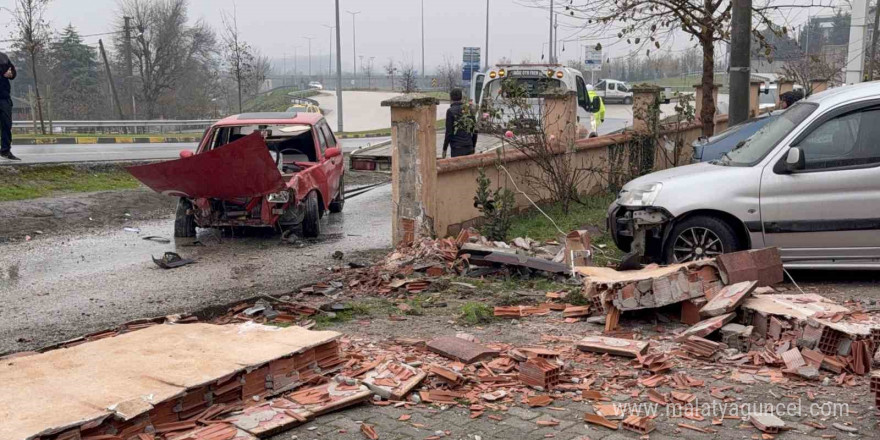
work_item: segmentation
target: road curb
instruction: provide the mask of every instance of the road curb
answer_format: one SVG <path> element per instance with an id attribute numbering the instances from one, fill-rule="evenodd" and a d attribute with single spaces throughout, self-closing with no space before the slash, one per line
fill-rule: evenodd
<path id="1" fill-rule="evenodd" d="M 68 137 L 46 138 L 26 138 L 22 139 L 13 137 L 13 145 L 18 145 L 22 146 L 31 145 L 53 145 L 76 144 L 81 145 L 104 144 L 140 144 L 163 143 L 192 143 L 199 142 L 200 138 L 192 136 L 186 137 L 143 136 L 120 136 L 116 137 Z"/>
<path id="2" fill-rule="evenodd" d="M 392 135 L 390 130 L 386 132 L 367 134 L 344 134 L 336 136 L 340 139 L 349 139 L 368 138 L 372 138 L 387 137 Z"/>

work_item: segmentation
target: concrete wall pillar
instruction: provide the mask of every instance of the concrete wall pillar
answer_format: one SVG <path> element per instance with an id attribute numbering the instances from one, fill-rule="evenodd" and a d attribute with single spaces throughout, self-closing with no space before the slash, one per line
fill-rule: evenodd
<path id="1" fill-rule="evenodd" d="M 760 93 L 762 92 L 761 87 L 763 85 L 763 81 L 750 81 L 749 106 L 749 117 L 752 118 L 756 117 L 759 113 L 760 109 Z"/>
<path id="2" fill-rule="evenodd" d="M 693 86 L 695 90 L 695 98 L 694 102 L 695 112 L 695 120 L 701 121 L 702 101 L 703 92 L 701 84 L 697 84 Z M 718 92 L 720 88 L 720 84 L 713 84 L 713 90 L 712 88 L 713 97 L 713 101 L 716 106 L 716 116 L 717 114 L 718 96 Z"/>
<path id="3" fill-rule="evenodd" d="M 408 245 L 418 242 L 421 238 L 430 238 L 434 236 L 434 222 L 436 205 L 437 155 L 435 122 L 438 100 L 428 96 L 416 94 L 407 94 L 384 101 L 380 105 L 391 108 L 392 146 L 392 244 L 396 246 L 401 244 Z"/>
<path id="4" fill-rule="evenodd" d="M 656 132 L 659 125 L 659 118 L 660 114 L 659 109 L 661 88 L 653 85 L 642 84 L 640 85 L 635 85 L 632 89 L 634 95 L 633 102 L 633 130 L 639 132 Z"/>
<path id="5" fill-rule="evenodd" d="M 573 142 L 578 139 L 579 123 L 577 113 L 577 94 L 573 91 L 550 91 L 543 94 L 542 122 L 547 140 L 552 143 L 554 148 L 560 146 L 564 148 L 573 145 Z M 584 124 L 589 125 L 585 120 Z"/>
<path id="6" fill-rule="evenodd" d="M 819 93 L 828 89 L 828 81 L 823 79 L 812 79 L 811 82 L 811 94 Z"/>

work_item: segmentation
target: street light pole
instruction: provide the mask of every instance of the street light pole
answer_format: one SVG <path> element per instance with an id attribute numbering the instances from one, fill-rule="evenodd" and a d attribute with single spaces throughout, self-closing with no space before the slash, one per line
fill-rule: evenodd
<path id="1" fill-rule="evenodd" d="M 354 12 L 350 11 L 345 11 L 352 16 L 352 26 L 353 32 L 352 36 L 353 42 L 353 63 L 354 75 L 355 81 L 357 78 L 357 62 L 356 64 L 357 57 L 356 52 L 357 54 L 356 47 L 356 15 L 362 13 L 359 11 Z"/>
<path id="2" fill-rule="evenodd" d="M 554 5 L 554 0 L 550 0 L 550 22 L 549 37 L 548 50 L 549 54 L 548 57 L 548 61 L 551 65 L 553 63 L 554 51 Z"/>
<path id="3" fill-rule="evenodd" d="M 308 69 L 308 73 L 309 81 L 311 81 L 312 75 L 312 58 L 311 47 L 311 43 L 314 38 L 315 37 L 302 37 L 307 40 L 308 40 L 309 44 L 308 45 L 308 60 L 309 60 L 308 64 L 309 68 Z"/>
<path id="4" fill-rule="evenodd" d="M 424 0 L 421 0 L 421 62 L 421 67 L 422 77 L 425 78 L 425 38 L 424 15 Z"/>
<path id="5" fill-rule="evenodd" d="M 344 133 L 343 124 L 343 105 L 342 92 L 343 85 L 342 78 L 341 55 L 341 46 L 340 17 L 339 0 L 336 0 L 336 28 L 337 38 L 336 40 L 337 48 L 337 107 L 338 115 L 337 120 L 338 124 L 337 133 Z"/>
<path id="6" fill-rule="evenodd" d="M 486 0 L 486 30 L 485 49 L 484 60 L 485 58 L 484 66 L 484 70 L 488 72 L 489 58 L 489 18 L 490 8 L 489 10 L 490 3 L 489 5 L 490 0 Z"/>

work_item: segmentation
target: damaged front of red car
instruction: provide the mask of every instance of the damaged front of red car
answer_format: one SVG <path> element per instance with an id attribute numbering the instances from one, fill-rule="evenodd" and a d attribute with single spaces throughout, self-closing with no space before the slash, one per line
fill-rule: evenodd
<path id="1" fill-rule="evenodd" d="M 302 225 L 303 236 L 314 237 L 320 234 L 320 219 L 325 211 L 337 207 L 340 211 L 343 198 L 341 156 L 332 148 L 322 148 L 313 125 L 297 125 L 296 131 L 287 130 L 301 138 L 294 148 L 294 136 L 270 138 L 272 131 L 265 123 L 251 133 L 242 137 L 238 131 L 226 134 L 226 142 L 216 140 L 218 134 L 209 131 L 197 154 L 182 154 L 179 160 L 128 168 L 130 173 L 153 190 L 166 195 L 180 197 L 175 224 L 175 237 L 194 237 L 196 226 L 204 228 L 241 227 L 271 227 L 280 230 Z M 215 132 L 234 129 L 239 126 L 214 127 Z M 321 132 L 321 143 L 326 139 Z"/>

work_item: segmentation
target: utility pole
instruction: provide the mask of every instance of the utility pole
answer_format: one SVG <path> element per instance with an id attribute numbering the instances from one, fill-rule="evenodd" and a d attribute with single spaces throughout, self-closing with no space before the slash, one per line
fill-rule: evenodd
<path id="1" fill-rule="evenodd" d="M 730 80 L 729 125 L 732 126 L 745 121 L 749 118 L 750 67 L 751 23 L 752 0 L 732 0 L 730 64 Z"/>
<path id="2" fill-rule="evenodd" d="M 293 81 L 293 85 L 298 88 L 297 82 L 298 68 L 298 47 L 300 46 L 295 46 L 293 47 L 294 51 L 294 67 L 292 79 Z"/>
<path id="3" fill-rule="evenodd" d="M 122 109 L 113 79 L 111 70 L 108 62 L 107 57 L 102 40 L 99 38 L 99 45 L 100 53 L 102 57 L 104 64 L 106 73 L 110 84 L 111 92 L 115 106 L 117 110 L 118 116 L 120 120 L 124 119 Z"/>
<path id="4" fill-rule="evenodd" d="M 489 23 L 490 3 L 489 5 L 490 0 L 486 0 L 486 30 L 485 43 L 484 66 L 484 70 L 488 72 L 489 66 Z"/>
<path id="5" fill-rule="evenodd" d="M 308 61 L 309 59 L 308 66 L 308 75 L 309 81 L 311 81 L 312 73 L 312 58 L 311 47 L 311 43 L 314 38 L 315 37 L 302 37 L 307 40 L 308 40 L 309 44 L 308 45 Z"/>
<path id="6" fill-rule="evenodd" d="M 333 61 L 333 39 L 334 31 L 335 27 L 330 25 L 322 25 L 330 30 L 330 50 L 329 61 L 328 76 L 332 76 L 333 72 L 333 67 L 332 69 Z"/>
<path id="7" fill-rule="evenodd" d="M 864 81 L 864 58 L 866 44 L 865 39 L 868 4 L 867 0 L 853 0 L 852 5 L 850 33 L 848 48 L 845 81 L 846 84 L 855 84 Z"/>
<path id="8" fill-rule="evenodd" d="M 421 69 L 422 77 L 425 78 L 425 38 L 424 15 L 424 0 L 421 0 L 421 62 Z"/>
<path id="9" fill-rule="evenodd" d="M 550 0 L 550 24 L 549 37 L 548 50 L 549 54 L 548 57 L 548 61 L 551 65 L 553 63 L 554 45 L 554 0 Z"/>
<path id="10" fill-rule="evenodd" d="M 359 11 L 354 12 L 350 11 L 345 11 L 352 16 L 352 26 L 353 32 L 352 36 L 353 46 L 352 48 L 353 52 L 353 69 L 355 81 L 357 78 L 357 62 L 356 64 L 357 59 L 356 32 L 356 15 L 362 13 Z"/>
<path id="11" fill-rule="evenodd" d="M 876 67 L 875 63 L 876 49 L 878 38 L 878 23 L 880 23 L 880 1 L 875 6 L 875 11 L 874 20 L 872 26 L 872 37 L 869 61 L 868 70 L 868 81 L 874 81 L 874 71 Z"/>
<path id="12" fill-rule="evenodd" d="M 126 77 L 124 82 L 126 90 L 126 94 L 130 96 L 133 104 L 132 111 L 132 120 L 135 116 L 134 107 L 135 98 L 134 97 L 134 83 L 133 79 L 134 75 L 133 70 L 132 42 L 131 27 L 130 23 L 133 17 L 124 16 L 124 37 L 126 42 L 125 51 L 126 73 Z"/>
<path id="13" fill-rule="evenodd" d="M 339 0 L 336 0 L 336 29 L 337 37 L 336 41 L 337 47 L 337 109 L 338 113 L 337 120 L 338 124 L 337 133 L 344 133 L 343 124 L 343 105 L 342 92 L 343 83 L 342 78 L 341 55 L 341 46 L 340 17 Z"/>

